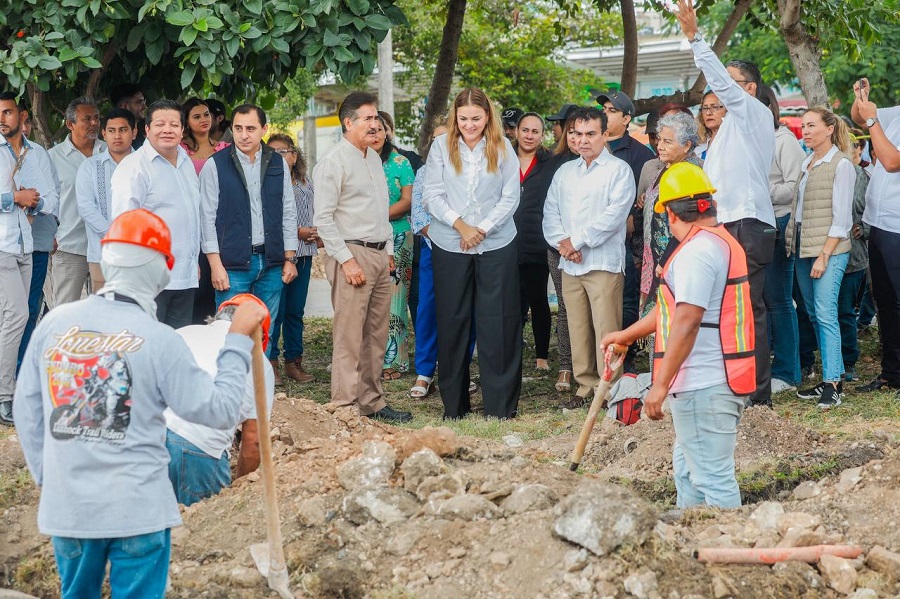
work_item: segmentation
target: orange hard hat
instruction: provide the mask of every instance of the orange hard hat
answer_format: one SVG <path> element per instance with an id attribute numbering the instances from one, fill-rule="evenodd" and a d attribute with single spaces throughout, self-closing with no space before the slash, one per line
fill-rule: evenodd
<path id="1" fill-rule="evenodd" d="M 143 208 L 139 208 L 121 214 L 113 220 L 101 244 L 113 242 L 131 244 L 157 251 L 165 256 L 167 266 L 171 271 L 175 261 L 171 251 L 171 236 L 170 231 L 164 220 L 157 215 Z"/>
<path id="2" fill-rule="evenodd" d="M 265 303 L 253 294 L 247 293 L 240 293 L 229 299 L 224 301 L 219 305 L 218 310 L 222 310 L 225 306 L 238 306 L 245 302 L 253 302 L 266 309 L 266 315 L 262 322 L 262 342 L 263 352 L 267 349 L 269 338 L 269 334 L 271 326 L 271 316 Z"/>

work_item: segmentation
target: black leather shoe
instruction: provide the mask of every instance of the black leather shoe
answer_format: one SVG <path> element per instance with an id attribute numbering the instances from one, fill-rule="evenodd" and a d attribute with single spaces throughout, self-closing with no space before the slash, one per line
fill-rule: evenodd
<path id="1" fill-rule="evenodd" d="M 857 392 L 868 392 L 877 391 L 883 389 L 890 389 L 895 390 L 900 389 L 900 384 L 887 381 L 877 377 L 869 383 L 865 385 L 857 385 L 854 390 Z"/>
<path id="2" fill-rule="evenodd" d="M 395 410 L 386 405 L 384 408 L 372 414 L 368 415 L 369 418 L 396 422 L 406 422 L 411 421 L 413 417 L 410 412 L 400 411 Z"/>
<path id="3" fill-rule="evenodd" d="M 12 405 L 12 400 L 7 400 L 0 402 L 0 425 L 7 426 L 11 427 L 14 426 Z"/>

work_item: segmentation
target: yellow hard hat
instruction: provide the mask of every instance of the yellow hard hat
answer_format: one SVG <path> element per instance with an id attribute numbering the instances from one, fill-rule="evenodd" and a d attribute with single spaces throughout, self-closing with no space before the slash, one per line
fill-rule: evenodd
<path id="1" fill-rule="evenodd" d="M 706 173 L 699 166 L 686 162 L 679 162 L 668 167 L 661 177 L 659 185 L 659 196 L 654 206 L 654 212 L 659 213 L 665 212 L 665 204 L 671 201 L 694 198 L 700 196 L 710 196 L 716 192 L 716 188 L 712 184 Z"/>

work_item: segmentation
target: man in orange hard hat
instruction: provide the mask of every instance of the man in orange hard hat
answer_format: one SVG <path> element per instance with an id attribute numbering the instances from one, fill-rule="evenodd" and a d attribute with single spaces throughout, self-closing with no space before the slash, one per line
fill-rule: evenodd
<path id="1" fill-rule="evenodd" d="M 753 311 L 750 300 L 747 259 L 739 243 L 717 222 L 714 186 L 701 168 L 683 161 L 669 167 L 663 174 L 655 210 L 668 215 L 669 227 L 679 244 L 662 269 L 656 307 L 646 317 L 625 330 L 607 335 L 600 341 L 604 350 L 609 344 L 629 345 L 655 331 L 653 382 L 642 409 L 650 419 L 662 419 L 662 403 L 667 397 L 676 434 L 672 460 L 679 508 L 705 504 L 718 507 L 739 507 L 741 500 L 735 476 L 734 459 L 737 426 L 744 407 L 744 397 L 756 391 Z"/>
<path id="2" fill-rule="evenodd" d="M 250 336 L 267 315 L 264 309 L 250 302 L 238 306 L 219 358 L 219 369 L 214 380 L 195 361 L 188 346 L 174 330 L 156 320 L 155 298 L 168 283 L 173 261 L 170 231 L 161 218 L 144 209 L 125 212 L 113 221 L 102 242 L 101 265 L 106 283 L 94 296 L 56 308 L 38 324 L 23 360 L 13 408 L 17 431 L 31 475 L 41 491 L 38 519 L 39 530 L 52 538 L 64 598 L 99 597 L 108 561 L 112 596 L 162 597 L 165 592 L 171 543 L 170 530 L 182 522 L 167 471 L 164 410 L 168 407 L 187 420 L 219 428 L 233 427 L 238 419 L 253 344 Z"/>

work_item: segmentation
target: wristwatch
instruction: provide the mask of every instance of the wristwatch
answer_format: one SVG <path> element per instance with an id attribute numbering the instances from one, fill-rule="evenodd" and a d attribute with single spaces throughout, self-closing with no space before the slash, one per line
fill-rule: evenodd
<path id="1" fill-rule="evenodd" d="M 874 117 L 866 119 L 865 123 L 867 128 L 873 127 L 876 123 L 880 122 L 879 121 L 877 117 Z"/>
<path id="2" fill-rule="evenodd" d="M 298 255 L 294 255 L 294 256 L 286 258 L 285 257 L 285 261 L 295 265 L 298 263 L 299 259 Z"/>
<path id="3" fill-rule="evenodd" d="M 694 36 L 693 38 L 688 40 L 690 44 L 694 44 L 699 41 L 703 41 L 703 37 L 701 35 L 698 31 Z"/>

